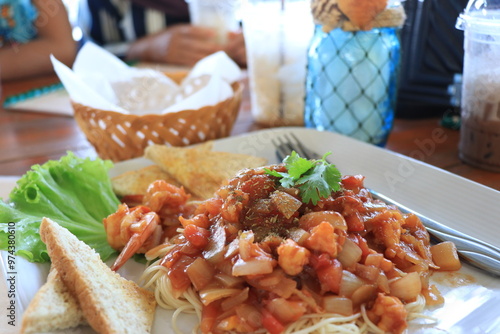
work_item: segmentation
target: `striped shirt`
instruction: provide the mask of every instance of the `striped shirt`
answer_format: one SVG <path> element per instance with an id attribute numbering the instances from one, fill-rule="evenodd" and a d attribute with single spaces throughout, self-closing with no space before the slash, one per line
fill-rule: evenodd
<path id="1" fill-rule="evenodd" d="M 81 5 L 79 19 L 79 24 L 83 31 L 85 38 L 108 48 L 112 52 L 118 55 L 124 55 L 130 43 L 141 37 L 158 32 L 163 29 L 168 25 L 189 22 L 189 16 L 188 12 L 175 15 L 169 15 L 155 9 L 143 7 L 135 3 L 128 0 L 84 0 Z"/>

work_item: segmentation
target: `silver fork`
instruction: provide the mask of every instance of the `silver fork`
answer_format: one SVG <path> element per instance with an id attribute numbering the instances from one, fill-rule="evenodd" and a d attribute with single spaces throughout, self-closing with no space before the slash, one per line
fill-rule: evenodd
<path id="1" fill-rule="evenodd" d="M 401 212 L 415 214 L 422 222 L 432 237 L 439 241 L 452 241 L 455 245 L 459 254 L 464 260 L 478 268 L 496 276 L 500 276 L 500 248 L 497 247 L 458 231 L 422 215 L 373 190 L 369 189 L 373 198 L 381 200 L 386 203 L 397 207 Z M 300 156 L 309 159 L 318 159 L 322 157 L 319 154 L 304 146 L 298 138 L 292 133 L 273 138 L 273 144 L 275 145 L 277 157 L 281 161 L 293 151 L 297 152 Z"/>

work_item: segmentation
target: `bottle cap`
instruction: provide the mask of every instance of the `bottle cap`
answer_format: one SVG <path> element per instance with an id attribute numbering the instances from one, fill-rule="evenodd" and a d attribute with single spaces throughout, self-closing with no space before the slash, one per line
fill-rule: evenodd
<path id="1" fill-rule="evenodd" d="M 457 29 L 463 30 L 470 29 L 480 33 L 490 34 L 491 33 L 495 35 L 499 34 L 500 22 L 500 0 L 470 0 L 467 5 L 463 13 L 460 14 L 455 25 Z"/>

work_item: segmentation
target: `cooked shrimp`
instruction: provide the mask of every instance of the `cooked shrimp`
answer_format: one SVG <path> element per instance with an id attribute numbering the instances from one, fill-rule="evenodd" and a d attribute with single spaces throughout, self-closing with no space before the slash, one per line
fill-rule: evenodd
<path id="1" fill-rule="evenodd" d="M 313 250 L 329 254 L 332 258 L 336 257 L 338 252 L 337 247 L 337 241 L 338 235 L 334 233 L 334 228 L 328 221 L 324 221 L 311 229 L 311 234 L 305 242 L 306 247 Z"/>
<path id="2" fill-rule="evenodd" d="M 307 248 L 300 246 L 294 241 L 290 239 L 288 239 L 280 245 L 277 249 L 278 255 L 278 262 L 281 268 L 289 275 L 298 275 L 303 269 L 304 265 L 308 264 L 310 255 L 310 252 Z"/>
<path id="3" fill-rule="evenodd" d="M 168 215 L 181 213 L 184 206 L 190 198 L 190 195 L 186 193 L 183 187 L 177 187 L 162 180 L 157 180 L 150 184 L 143 199 L 143 204 L 151 209 L 151 211 L 157 212 L 162 217 Z"/>
<path id="4" fill-rule="evenodd" d="M 157 214 L 144 206 L 139 206 L 129 209 L 126 204 L 121 204 L 117 211 L 103 220 L 104 225 L 107 235 L 108 242 L 113 248 L 121 251 L 118 257 L 112 267 L 113 270 L 117 270 L 132 256 L 136 253 L 143 253 L 159 244 L 162 230 L 159 224 L 159 218 Z"/>
<path id="5" fill-rule="evenodd" d="M 407 326 L 406 317 L 407 319 L 407 311 L 401 301 L 397 298 L 393 296 L 389 296 L 379 293 L 371 310 L 367 312 L 372 321 L 374 321 L 379 328 L 385 332 L 388 332 L 398 334 L 403 332 Z"/>
<path id="6" fill-rule="evenodd" d="M 195 210 L 197 206 L 197 202 L 188 202 L 190 195 L 186 193 L 183 187 L 177 187 L 162 180 L 157 180 L 150 184 L 143 199 L 143 204 L 159 215 L 163 231 L 163 238 L 169 238 L 177 234 L 177 228 L 181 227 L 179 220 L 179 217 L 189 217 Z"/>

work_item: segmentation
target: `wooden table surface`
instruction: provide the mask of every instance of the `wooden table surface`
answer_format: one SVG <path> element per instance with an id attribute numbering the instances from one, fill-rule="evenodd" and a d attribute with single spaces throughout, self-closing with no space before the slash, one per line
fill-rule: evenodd
<path id="1" fill-rule="evenodd" d="M 73 118 L 66 116 L 58 116 L 39 112 L 17 111 L 0 108 L 0 176 L 11 175 L 22 175 L 34 164 L 41 164 L 50 159 L 58 159 L 70 150 L 81 156 L 95 157 L 96 153 L 79 128 Z M 459 131 L 449 129 L 441 127 L 438 118 L 428 118 L 428 119 L 408 120 L 397 119 L 387 144 L 386 148 L 390 150 L 425 162 L 500 191 L 500 173 L 493 173 L 469 166 L 461 162 L 458 156 L 458 147 Z M 2 83 L 2 94 L 3 98 L 29 90 L 58 82 L 56 76 L 48 76 L 27 80 Z M 245 89 L 240 114 L 231 133 L 235 135 L 264 128 L 253 121 L 250 111 L 249 91 Z"/>

